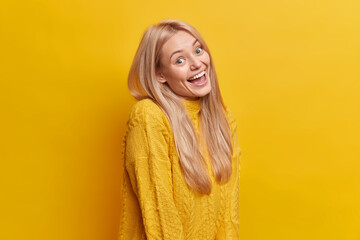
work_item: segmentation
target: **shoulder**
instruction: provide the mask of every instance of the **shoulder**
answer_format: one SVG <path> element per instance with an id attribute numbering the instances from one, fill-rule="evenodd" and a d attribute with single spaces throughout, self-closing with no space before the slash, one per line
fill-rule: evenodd
<path id="1" fill-rule="evenodd" d="M 130 111 L 129 120 L 128 119 L 128 124 L 130 128 L 137 125 L 143 125 L 150 126 L 159 127 L 167 125 L 168 120 L 166 116 L 162 110 L 153 100 L 149 99 L 142 99 L 144 100 L 140 100 L 134 104 Z"/>

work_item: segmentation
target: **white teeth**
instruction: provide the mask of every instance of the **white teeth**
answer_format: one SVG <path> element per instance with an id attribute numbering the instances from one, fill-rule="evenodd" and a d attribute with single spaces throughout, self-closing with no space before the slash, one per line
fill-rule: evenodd
<path id="1" fill-rule="evenodd" d="M 198 78 L 204 75 L 205 74 L 205 70 L 200 73 L 189 79 L 189 80 L 193 80 Z"/>

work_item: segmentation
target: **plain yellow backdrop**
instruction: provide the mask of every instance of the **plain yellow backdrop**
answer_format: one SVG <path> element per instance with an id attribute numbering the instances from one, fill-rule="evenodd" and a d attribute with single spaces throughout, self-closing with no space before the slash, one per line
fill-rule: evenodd
<path id="1" fill-rule="evenodd" d="M 129 110 L 134 101 L 128 92 L 126 83 L 127 73 L 143 32 L 150 25 L 167 18 L 181 19 L 188 22 L 197 28 L 209 45 L 217 71 L 224 99 L 237 117 L 240 146 L 242 150 L 241 186 L 241 240 L 296 240 L 301 239 L 360 240 L 360 31 L 360 2 L 356 0 L 304 0 L 176 1 L 157 0 L 151 1 L 80 0 L 38 1 L 7 1 L 0 3 L 1 51 L 1 120 L 0 182 L 1 186 L 0 225 L 0 240 L 17 240 L 116 240 L 118 228 L 120 193 L 122 174 L 120 158 L 122 139 Z"/>

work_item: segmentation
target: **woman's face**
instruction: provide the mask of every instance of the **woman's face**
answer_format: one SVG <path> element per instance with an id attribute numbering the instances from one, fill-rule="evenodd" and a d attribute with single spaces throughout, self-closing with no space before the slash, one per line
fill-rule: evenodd
<path id="1" fill-rule="evenodd" d="M 197 39 L 187 32 L 183 31 L 179 31 L 171 37 L 168 41 L 166 41 L 161 50 L 161 60 L 160 58 L 161 66 L 157 73 L 157 80 L 162 83 L 167 83 L 174 93 L 183 98 L 189 100 L 193 100 L 206 95 L 211 91 L 211 87 L 209 75 L 210 65 L 210 58 L 208 53 L 204 50 L 203 50 L 201 45 Z"/>

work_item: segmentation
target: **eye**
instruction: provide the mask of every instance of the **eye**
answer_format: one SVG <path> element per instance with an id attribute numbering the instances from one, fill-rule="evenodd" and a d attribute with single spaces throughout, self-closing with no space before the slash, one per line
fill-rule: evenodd
<path id="1" fill-rule="evenodd" d="M 185 61 L 184 60 L 183 58 L 179 58 L 176 62 L 176 64 L 181 64 Z"/>
<path id="2" fill-rule="evenodd" d="M 197 53 L 195 54 L 199 54 L 204 50 L 200 47 L 198 47 L 195 52 Z"/>

